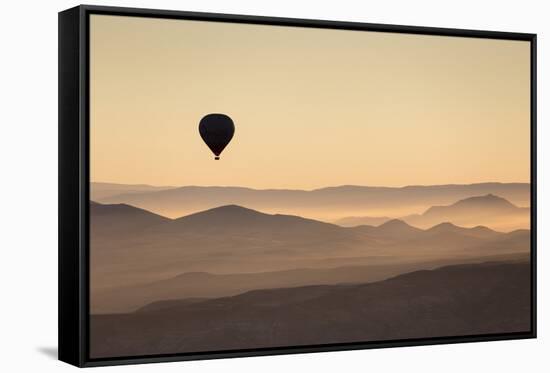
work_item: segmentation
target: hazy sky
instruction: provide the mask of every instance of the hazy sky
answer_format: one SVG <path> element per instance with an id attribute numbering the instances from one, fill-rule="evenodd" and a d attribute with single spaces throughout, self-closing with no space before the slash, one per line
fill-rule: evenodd
<path id="1" fill-rule="evenodd" d="M 284 27 L 95 15 L 91 19 L 91 181 L 164 185 L 235 185 L 262 188 L 311 188 L 347 184 L 396 186 L 415 184 L 469 183 L 487 181 L 529 181 L 529 42 Z M 229 114 L 236 124 L 235 135 L 218 162 L 199 136 L 198 124 L 203 115 L 215 112 Z"/>

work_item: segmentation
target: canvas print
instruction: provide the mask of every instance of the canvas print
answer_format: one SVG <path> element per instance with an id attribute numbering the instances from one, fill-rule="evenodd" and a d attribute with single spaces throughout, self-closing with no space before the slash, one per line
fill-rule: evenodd
<path id="1" fill-rule="evenodd" d="M 531 330 L 530 215 L 530 44 L 526 41 L 329 29 L 91 14 L 90 19 L 90 150 L 89 357 L 99 358 L 243 350 L 527 332 Z"/>

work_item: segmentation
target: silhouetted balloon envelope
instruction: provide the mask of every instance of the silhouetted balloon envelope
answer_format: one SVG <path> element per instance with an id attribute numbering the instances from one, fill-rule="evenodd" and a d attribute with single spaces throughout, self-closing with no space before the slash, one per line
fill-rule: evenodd
<path id="1" fill-rule="evenodd" d="M 235 131 L 234 123 L 230 117 L 224 114 L 213 113 L 207 115 L 202 118 L 199 124 L 199 132 L 203 140 L 215 155 L 215 159 L 218 160 L 221 153 L 232 139 Z"/>

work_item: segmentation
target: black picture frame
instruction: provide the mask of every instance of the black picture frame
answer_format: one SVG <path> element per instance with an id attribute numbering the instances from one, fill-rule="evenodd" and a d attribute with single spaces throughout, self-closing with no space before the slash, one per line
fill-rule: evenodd
<path id="1" fill-rule="evenodd" d="M 335 21 L 267 17 L 114 7 L 80 5 L 59 13 L 59 228 L 59 360 L 81 367 L 223 358 L 334 351 L 376 348 L 536 338 L 536 268 L 536 213 L 537 209 L 536 144 L 536 94 L 536 34 L 377 24 Z M 531 313 L 531 328 L 529 332 L 414 339 L 377 342 L 351 343 L 242 350 L 214 352 L 90 359 L 88 342 L 89 330 L 89 252 L 89 145 L 89 18 L 91 14 L 117 15 L 125 16 L 256 24 L 280 26 L 386 32 L 529 41 L 531 48 L 531 124 Z"/>

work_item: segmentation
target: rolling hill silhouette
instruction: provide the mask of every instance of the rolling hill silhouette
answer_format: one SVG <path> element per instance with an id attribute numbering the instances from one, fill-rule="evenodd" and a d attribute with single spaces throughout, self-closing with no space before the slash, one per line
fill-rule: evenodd
<path id="1" fill-rule="evenodd" d="M 411 215 L 402 219 L 413 225 L 421 227 L 427 227 L 445 221 L 464 226 L 484 225 L 505 230 L 509 227 L 514 227 L 518 225 L 525 228 L 529 227 L 530 209 L 517 207 L 506 199 L 492 194 L 488 194 L 483 196 L 475 196 L 460 200 L 452 204 L 444 206 L 433 206 L 428 209 L 421 215 Z"/>
<path id="2" fill-rule="evenodd" d="M 117 315 L 96 315 L 91 317 L 91 357 L 101 357 L 222 350 L 321 344 L 498 333 L 530 331 L 530 266 L 528 262 L 488 263 L 450 266 L 432 270 L 416 271 L 378 282 L 354 285 L 333 285 L 257 290 L 230 297 L 207 300 L 176 300 L 148 306 L 136 313 Z"/>
<path id="3" fill-rule="evenodd" d="M 211 298 L 235 295 L 256 289 L 264 289 L 313 285 L 327 285 L 371 282 L 385 279 L 399 274 L 422 269 L 431 269 L 445 265 L 469 262 L 475 263 L 487 261 L 518 260 L 529 260 L 527 252 L 519 254 L 508 254 L 467 259 L 450 259 L 416 263 L 375 265 L 351 266 L 331 268 L 300 268 L 284 271 L 251 273 L 215 274 L 204 272 L 188 272 L 166 279 L 153 282 L 109 289 L 95 294 L 91 312 L 95 314 L 116 313 L 124 313 L 131 312 L 143 307 L 150 309 L 148 303 L 159 303 L 153 308 L 164 307 L 182 298 L 186 301 L 204 300 Z"/>
<path id="4" fill-rule="evenodd" d="M 297 240 L 302 241 L 318 241 L 320 236 L 324 240 L 332 240 L 336 239 L 347 240 L 353 238 L 353 234 L 336 225 L 322 222 L 297 216 L 276 214 L 272 215 L 236 205 L 226 205 L 182 217 L 156 227 L 155 232 L 178 234 L 191 232 L 195 235 L 212 235 L 234 237 L 245 237 L 249 238 L 260 237 L 264 239 L 272 238 L 287 241 Z"/>
<path id="5" fill-rule="evenodd" d="M 122 194 L 142 193 L 147 192 L 151 192 L 165 190 L 175 188 L 170 186 L 153 186 L 145 184 L 119 184 L 115 183 L 95 182 L 90 183 L 90 196 L 91 200 L 98 200 Z"/>
<path id="6" fill-rule="evenodd" d="M 96 273 L 94 285 L 98 288 L 126 285 L 164 278 L 186 271 L 233 272 L 255 272 L 281 270 L 310 266 L 313 262 L 349 256 L 364 256 L 366 247 L 372 239 L 362 233 L 330 224 L 294 216 L 265 214 L 254 210 L 232 205 L 219 207 L 173 220 L 148 214 L 144 210 L 118 205 L 100 205 L 102 211 L 112 210 L 112 214 L 92 214 L 91 221 L 94 245 L 91 252 L 92 274 Z M 142 218 L 147 218 L 145 224 L 135 225 L 134 221 L 142 222 Z M 129 210 L 136 216 L 129 218 Z M 120 213 L 123 209 L 126 215 Z"/>
<path id="7" fill-rule="evenodd" d="M 463 228 L 447 223 L 425 230 L 415 228 L 399 220 L 392 220 L 377 227 L 367 226 L 348 228 L 295 216 L 267 214 L 235 205 L 223 206 L 173 220 L 127 205 L 110 205 L 92 204 L 91 209 L 92 248 L 91 252 L 92 312 L 121 312 L 143 304 L 143 300 L 159 300 L 160 293 L 168 298 L 181 296 L 194 297 L 222 296 L 249 289 L 256 282 L 264 287 L 296 286 L 322 283 L 377 280 L 414 268 L 430 268 L 431 263 L 454 263 L 492 256 L 529 252 L 529 231 L 509 235 L 493 231 L 485 227 Z M 220 278 L 194 286 L 173 283 L 164 291 L 154 284 L 187 272 L 208 272 L 213 275 L 219 273 L 228 274 L 226 285 L 218 283 Z M 328 270 L 333 267 L 369 266 L 368 273 L 350 269 Z M 249 284 L 237 281 L 231 274 L 257 273 L 246 278 Z M 287 276 L 260 272 L 277 272 L 298 269 L 302 272 Z M 194 275 L 195 283 L 200 280 L 199 275 Z"/>
<path id="8" fill-rule="evenodd" d="M 91 201 L 90 203 L 91 235 L 92 239 L 106 239 L 118 237 L 124 237 L 125 234 L 134 234 L 147 228 L 170 221 L 170 219 L 136 207 L 125 204 L 114 204 L 106 205 Z"/>
<path id="9" fill-rule="evenodd" d="M 428 228 L 442 222 L 451 222 L 458 225 L 471 227 L 480 226 L 486 226 L 498 230 L 508 231 L 512 230 L 529 228 L 530 218 L 530 208 L 518 207 L 507 200 L 501 197 L 492 194 L 488 194 L 483 196 L 475 196 L 460 200 L 448 205 L 440 206 L 430 206 L 424 213 L 408 215 L 400 218 L 398 218 L 414 226 L 422 228 Z M 346 227 L 352 227 L 362 225 L 374 225 L 370 222 L 377 222 L 381 224 L 393 219 L 385 217 L 356 216 L 354 217 L 348 217 L 336 220 L 335 224 Z"/>
<path id="10" fill-rule="evenodd" d="M 421 236 L 423 231 L 421 229 L 413 227 L 405 222 L 401 220 L 397 219 L 392 219 L 380 225 L 375 227 L 371 226 L 360 226 L 352 229 L 364 232 L 374 237 L 379 238 L 389 238 L 395 240 L 407 240 L 413 238 L 417 238 Z"/>
<path id="11" fill-rule="evenodd" d="M 478 226 L 471 228 L 466 228 L 457 226 L 449 222 L 443 222 L 432 227 L 425 231 L 428 234 L 459 234 L 478 238 L 487 239 L 491 239 L 496 238 L 503 235 L 500 233 L 492 230 L 486 227 L 482 226 Z"/>
<path id="12" fill-rule="evenodd" d="M 519 208 L 503 198 L 490 194 L 483 196 L 475 196 L 458 201 L 449 206 L 434 206 L 428 209 L 423 215 L 425 216 L 465 212 L 477 212 L 478 209 L 483 208 L 483 211 L 489 213 L 505 213 L 511 211 L 517 211 Z"/>
<path id="13" fill-rule="evenodd" d="M 530 230 L 515 228 L 529 225 L 529 209 L 515 206 L 529 204 L 529 184 L 484 183 L 468 185 L 414 186 L 397 188 L 346 186 L 305 191 L 295 190 L 258 190 L 234 187 L 184 187 L 180 188 L 102 184 L 93 186 L 100 203 L 90 202 L 90 268 L 91 352 L 94 357 L 267 347 L 502 332 L 526 331 L 530 324 L 530 275 L 529 270 Z M 403 216 L 402 211 L 425 213 L 397 219 L 366 219 L 372 223 L 346 227 L 300 216 L 344 216 L 349 213 L 356 215 L 377 210 L 389 216 Z"/>
<path id="14" fill-rule="evenodd" d="M 362 216 L 378 211 L 395 217 L 415 213 L 434 205 L 450 204 L 465 198 L 492 193 L 503 197 L 520 205 L 528 205 L 530 200 L 530 185 L 526 183 L 481 183 L 465 185 L 445 185 L 394 187 L 346 186 L 322 188 L 309 191 L 304 190 L 268 189 L 261 190 L 241 187 L 217 187 L 187 186 L 162 190 L 124 193 L 98 198 L 99 203 L 125 203 L 173 218 L 224 205 L 235 204 L 266 212 L 313 217 L 319 220 L 332 221 L 349 215 Z M 92 182 L 92 191 L 97 187 Z"/>

